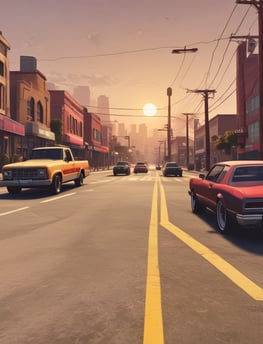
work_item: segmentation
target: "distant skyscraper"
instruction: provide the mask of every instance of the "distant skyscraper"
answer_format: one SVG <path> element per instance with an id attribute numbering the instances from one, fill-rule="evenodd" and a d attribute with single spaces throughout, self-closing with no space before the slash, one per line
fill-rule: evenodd
<path id="1" fill-rule="evenodd" d="M 73 95 L 76 100 L 82 105 L 88 108 L 88 111 L 92 112 L 95 110 L 91 108 L 89 108 L 90 102 L 90 90 L 89 86 L 77 86 L 74 90 Z"/>
<path id="2" fill-rule="evenodd" d="M 118 136 L 125 136 L 127 135 L 127 131 L 125 127 L 125 124 L 123 123 L 119 123 L 118 126 Z"/>
<path id="3" fill-rule="evenodd" d="M 147 127 L 145 123 L 141 124 L 139 126 L 139 137 L 144 138 L 146 140 L 148 136 L 148 134 Z"/>
<path id="4" fill-rule="evenodd" d="M 108 125 L 109 125 L 110 121 L 110 115 L 109 102 L 109 98 L 103 95 L 99 96 L 98 99 L 97 103 L 98 107 L 97 112 L 98 114 L 101 118 L 103 124 Z"/>

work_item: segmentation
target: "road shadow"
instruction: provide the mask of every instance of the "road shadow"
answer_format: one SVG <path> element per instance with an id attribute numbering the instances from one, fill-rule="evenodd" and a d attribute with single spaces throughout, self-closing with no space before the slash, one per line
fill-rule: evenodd
<path id="1" fill-rule="evenodd" d="M 209 232 L 211 234 L 217 234 L 222 236 L 226 240 L 230 242 L 234 245 L 242 249 L 258 255 L 263 255 L 263 228 L 244 228 L 240 226 L 236 225 L 232 227 L 231 232 L 227 234 L 223 234 L 219 231 L 217 227 L 216 216 L 211 210 L 207 210 L 202 213 L 197 215 L 201 220 L 208 224 L 211 229 Z"/>
<path id="2" fill-rule="evenodd" d="M 10 194 L 5 188 L 3 189 L 7 192 L 0 194 L 0 200 L 13 201 L 30 200 L 37 199 L 41 199 L 54 196 L 55 197 L 62 194 L 72 190 L 76 189 L 76 187 L 74 183 L 70 184 L 71 183 L 67 184 L 63 184 L 61 190 L 61 191 L 58 195 L 54 194 L 52 190 L 49 188 L 35 188 L 25 189 L 27 188 L 22 189 L 20 193 L 16 194 Z"/>

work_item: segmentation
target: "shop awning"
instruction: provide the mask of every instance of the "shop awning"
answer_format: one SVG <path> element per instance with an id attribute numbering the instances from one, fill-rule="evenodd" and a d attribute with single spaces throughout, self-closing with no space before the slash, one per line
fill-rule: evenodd
<path id="1" fill-rule="evenodd" d="M 14 134 L 22 136 L 25 136 L 25 129 L 24 125 L 11 119 L 11 118 L 0 114 L 0 130 L 1 130 Z"/>
<path id="2" fill-rule="evenodd" d="M 26 131 L 26 135 L 30 135 L 40 137 L 47 140 L 54 141 L 55 141 L 55 133 L 50 130 L 42 128 L 36 123 L 31 122 L 27 122 L 25 126 Z"/>
<path id="3" fill-rule="evenodd" d="M 65 135 L 64 136 L 64 142 L 67 143 L 73 144 L 81 146 L 85 145 L 83 143 L 83 138 L 79 137 L 77 137 L 74 135 L 67 134 Z"/>
<path id="4" fill-rule="evenodd" d="M 93 148 L 93 150 L 101 153 L 107 153 L 109 152 L 109 148 L 106 146 L 100 146 L 94 145 Z"/>

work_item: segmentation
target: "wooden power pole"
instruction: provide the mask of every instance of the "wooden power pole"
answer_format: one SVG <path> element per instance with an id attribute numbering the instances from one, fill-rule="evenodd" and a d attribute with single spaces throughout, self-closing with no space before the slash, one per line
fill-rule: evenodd
<path id="1" fill-rule="evenodd" d="M 209 89 L 206 89 L 202 90 L 195 90 L 189 91 L 187 92 L 200 93 L 202 94 L 204 98 L 205 108 L 205 140 L 206 160 L 206 170 L 208 171 L 210 168 L 210 139 L 209 120 L 209 111 L 208 104 L 209 94 L 212 93 L 214 94 L 216 92 L 213 88 L 213 90 Z"/>

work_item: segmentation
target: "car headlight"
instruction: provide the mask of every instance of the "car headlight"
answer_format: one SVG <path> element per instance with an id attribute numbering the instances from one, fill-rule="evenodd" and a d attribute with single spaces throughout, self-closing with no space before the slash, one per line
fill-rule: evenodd
<path id="1" fill-rule="evenodd" d="M 5 170 L 4 169 L 3 174 L 4 179 L 12 179 L 12 170 Z"/>
<path id="2" fill-rule="evenodd" d="M 46 169 L 44 168 L 41 168 L 37 169 L 37 176 L 40 178 L 46 178 L 47 176 Z"/>

